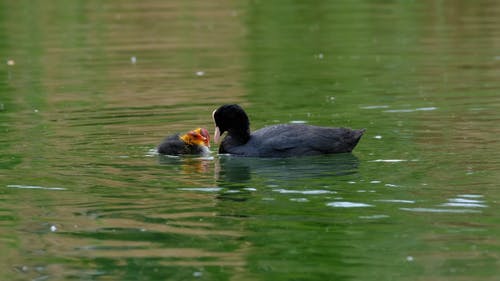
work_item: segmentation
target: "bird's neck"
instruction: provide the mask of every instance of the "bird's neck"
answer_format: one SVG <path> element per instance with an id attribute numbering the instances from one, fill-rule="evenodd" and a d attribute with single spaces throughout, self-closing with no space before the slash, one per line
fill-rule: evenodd
<path id="1" fill-rule="evenodd" d="M 239 143 L 244 144 L 250 139 L 250 129 L 248 128 L 241 128 L 239 129 L 232 129 L 228 130 L 228 134 L 230 135 L 233 140 Z"/>

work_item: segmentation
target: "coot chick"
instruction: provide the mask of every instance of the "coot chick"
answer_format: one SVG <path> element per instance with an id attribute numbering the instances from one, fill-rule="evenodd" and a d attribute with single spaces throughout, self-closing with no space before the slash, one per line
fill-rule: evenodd
<path id="1" fill-rule="evenodd" d="M 204 154 L 209 153 L 210 141 L 210 137 L 208 131 L 204 128 L 198 128 L 183 135 L 177 134 L 170 136 L 164 139 L 157 149 L 158 153 L 162 154 L 171 155 L 196 154 Z"/>
<path id="2" fill-rule="evenodd" d="M 228 104 L 220 107 L 213 112 L 213 117 L 215 124 L 214 142 L 219 143 L 220 135 L 227 131 L 227 135 L 222 141 L 219 146 L 219 153 L 226 153 L 239 156 L 260 157 L 289 157 L 339 153 L 351 152 L 357 144 L 365 130 L 354 130 L 346 128 L 341 128 L 323 127 L 300 124 L 282 124 L 265 127 L 250 134 L 249 119 L 244 110 L 238 104 Z"/>

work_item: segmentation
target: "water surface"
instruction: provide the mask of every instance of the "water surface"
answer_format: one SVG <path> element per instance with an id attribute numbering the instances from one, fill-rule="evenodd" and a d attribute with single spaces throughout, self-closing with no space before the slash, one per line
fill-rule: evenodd
<path id="1" fill-rule="evenodd" d="M 496 280 L 499 273 L 499 188 L 500 50 L 500 5 L 493 1 L 408 1 L 389 3 L 366 1 L 295 3 L 284 1 L 204 2 L 126 1 L 103 3 L 96 1 L 47 1 L 43 3 L 0 2 L 0 174 L 0 279 L 12 280 Z M 218 156 L 214 146 L 212 157 L 162 157 L 151 152 L 164 136 L 202 126 L 212 130 L 211 112 L 222 103 L 241 103 L 250 115 L 253 130 L 271 124 L 292 122 L 368 129 L 353 154 L 284 159 L 253 159 Z"/>

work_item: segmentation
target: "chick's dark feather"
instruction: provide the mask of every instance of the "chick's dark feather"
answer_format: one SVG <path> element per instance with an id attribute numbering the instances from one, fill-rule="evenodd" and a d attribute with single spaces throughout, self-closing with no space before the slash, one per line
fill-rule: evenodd
<path id="1" fill-rule="evenodd" d="M 179 134 L 175 134 L 164 139 L 157 149 L 158 153 L 168 155 L 172 155 L 195 154 L 201 154 L 203 151 L 202 147 L 198 145 L 191 145 L 187 144 L 181 139 Z"/>

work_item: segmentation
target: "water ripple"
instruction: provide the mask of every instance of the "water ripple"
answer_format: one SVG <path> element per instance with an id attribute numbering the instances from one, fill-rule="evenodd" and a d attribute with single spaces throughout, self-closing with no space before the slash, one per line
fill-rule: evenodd
<path id="1" fill-rule="evenodd" d="M 407 113 L 421 111 L 431 111 L 439 109 L 436 107 L 420 107 L 422 108 L 408 109 L 398 109 L 386 110 L 383 112 L 390 113 Z"/>
<path id="2" fill-rule="evenodd" d="M 46 187 L 40 186 L 22 185 L 8 185 L 6 186 L 10 188 L 27 189 L 34 189 L 51 190 L 67 190 L 66 188 L 58 187 Z"/>
<path id="3" fill-rule="evenodd" d="M 330 207 L 345 208 L 349 208 L 366 207 L 372 207 L 373 205 L 362 203 L 356 202 L 352 202 L 341 201 L 337 202 L 332 202 L 325 204 Z"/>
<path id="4" fill-rule="evenodd" d="M 217 192 L 222 190 L 222 188 L 218 187 L 202 187 L 198 188 L 178 188 L 178 190 L 189 191 L 194 191 L 211 192 Z"/>
<path id="5" fill-rule="evenodd" d="M 444 206 L 458 207 L 473 208 L 484 208 L 488 207 L 487 205 L 483 204 L 485 202 L 481 200 L 468 199 L 460 198 L 450 198 L 452 199 L 448 199 L 448 203 L 445 203 L 440 206 Z"/>
<path id="6" fill-rule="evenodd" d="M 430 208 L 400 208 L 400 210 L 414 212 L 421 212 L 440 213 L 481 213 L 481 211 L 464 209 L 450 209 Z"/>
<path id="7" fill-rule="evenodd" d="M 303 194 L 312 195 L 325 194 L 329 194 L 336 193 L 335 191 L 323 190 L 297 190 L 279 189 L 273 189 L 274 192 L 278 192 L 284 194 Z"/>

